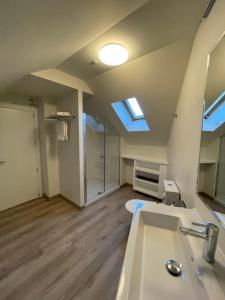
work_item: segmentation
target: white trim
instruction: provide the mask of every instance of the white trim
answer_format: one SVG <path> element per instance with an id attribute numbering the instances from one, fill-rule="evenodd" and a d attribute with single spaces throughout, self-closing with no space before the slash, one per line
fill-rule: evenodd
<path id="1" fill-rule="evenodd" d="M 35 146 L 36 151 L 36 155 L 37 169 L 39 170 L 37 173 L 38 189 L 38 193 L 40 196 L 40 198 L 43 194 L 42 179 L 41 165 L 40 148 L 40 141 L 39 130 L 38 115 L 38 111 L 37 107 L 33 106 L 20 105 L 16 104 L 9 103 L 0 101 L 0 108 L 4 108 L 20 110 L 24 111 L 33 112 L 34 116 L 34 127 L 35 131 L 34 131 L 36 143 L 36 148 Z M 30 200 L 32 199 L 27 199 Z"/>
<path id="2" fill-rule="evenodd" d="M 84 133 L 83 110 L 83 92 L 79 90 L 78 91 L 78 100 L 77 98 L 78 104 L 78 115 L 77 113 L 78 120 L 79 148 L 79 169 L 80 179 L 79 177 L 80 183 L 80 205 L 81 207 L 84 206 L 85 202 L 85 198 L 84 191 L 85 187 L 84 182 L 85 171 L 84 173 Z"/>

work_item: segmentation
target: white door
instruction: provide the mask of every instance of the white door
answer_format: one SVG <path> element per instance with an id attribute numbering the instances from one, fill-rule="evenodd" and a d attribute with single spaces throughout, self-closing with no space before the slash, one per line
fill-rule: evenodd
<path id="1" fill-rule="evenodd" d="M 16 109 L 12 108 L 0 107 L 0 211 L 35 198 L 40 197 L 39 185 L 39 181 L 36 145 L 35 144 L 35 115 L 33 111 Z"/>

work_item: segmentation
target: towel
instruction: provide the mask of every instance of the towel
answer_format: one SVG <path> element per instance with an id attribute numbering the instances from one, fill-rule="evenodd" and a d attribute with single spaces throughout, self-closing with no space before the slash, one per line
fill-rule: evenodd
<path id="1" fill-rule="evenodd" d="M 68 123 L 65 121 L 64 121 L 61 120 L 57 122 L 56 133 L 57 131 L 57 140 L 60 141 L 64 141 L 68 140 Z"/>

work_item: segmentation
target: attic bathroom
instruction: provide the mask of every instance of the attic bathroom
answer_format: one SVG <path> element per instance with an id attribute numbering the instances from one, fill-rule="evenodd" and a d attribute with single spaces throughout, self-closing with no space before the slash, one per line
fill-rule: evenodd
<path id="1" fill-rule="evenodd" d="M 92 300 L 171 300 L 177 299 L 220 300 L 225 299 L 225 94 L 224 86 L 225 67 L 225 0 L 125 0 L 13 1 L 0 2 L 1 53 L 0 74 L 0 300 L 55 300 L 59 299 Z"/>

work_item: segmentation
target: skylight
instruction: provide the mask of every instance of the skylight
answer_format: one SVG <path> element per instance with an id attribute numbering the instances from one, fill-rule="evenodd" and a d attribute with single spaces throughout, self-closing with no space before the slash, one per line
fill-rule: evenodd
<path id="1" fill-rule="evenodd" d="M 214 131 L 222 125 L 225 121 L 225 92 L 223 92 L 211 105 L 204 113 L 203 118 L 203 131 Z"/>
<path id="2" fill-rule="evenodd" d="M 128 132 L 133 132 L 150 131 L 150 129 L 146 120 L 144 117 L 144 113 L 135 97 L 121 101 L 117 101 L 112 103 L 112 107 L 122 123 Z"/>
<path id="3" fill-rule="evenodd" d="M 130 112 L 133 119 L 140 119 L 144 118 L 144 115 L 142 110 L 136 98 L 134 96 L 133 98 L 129 98 L 125 100 L 125 102 L 129 111 Z"/>

